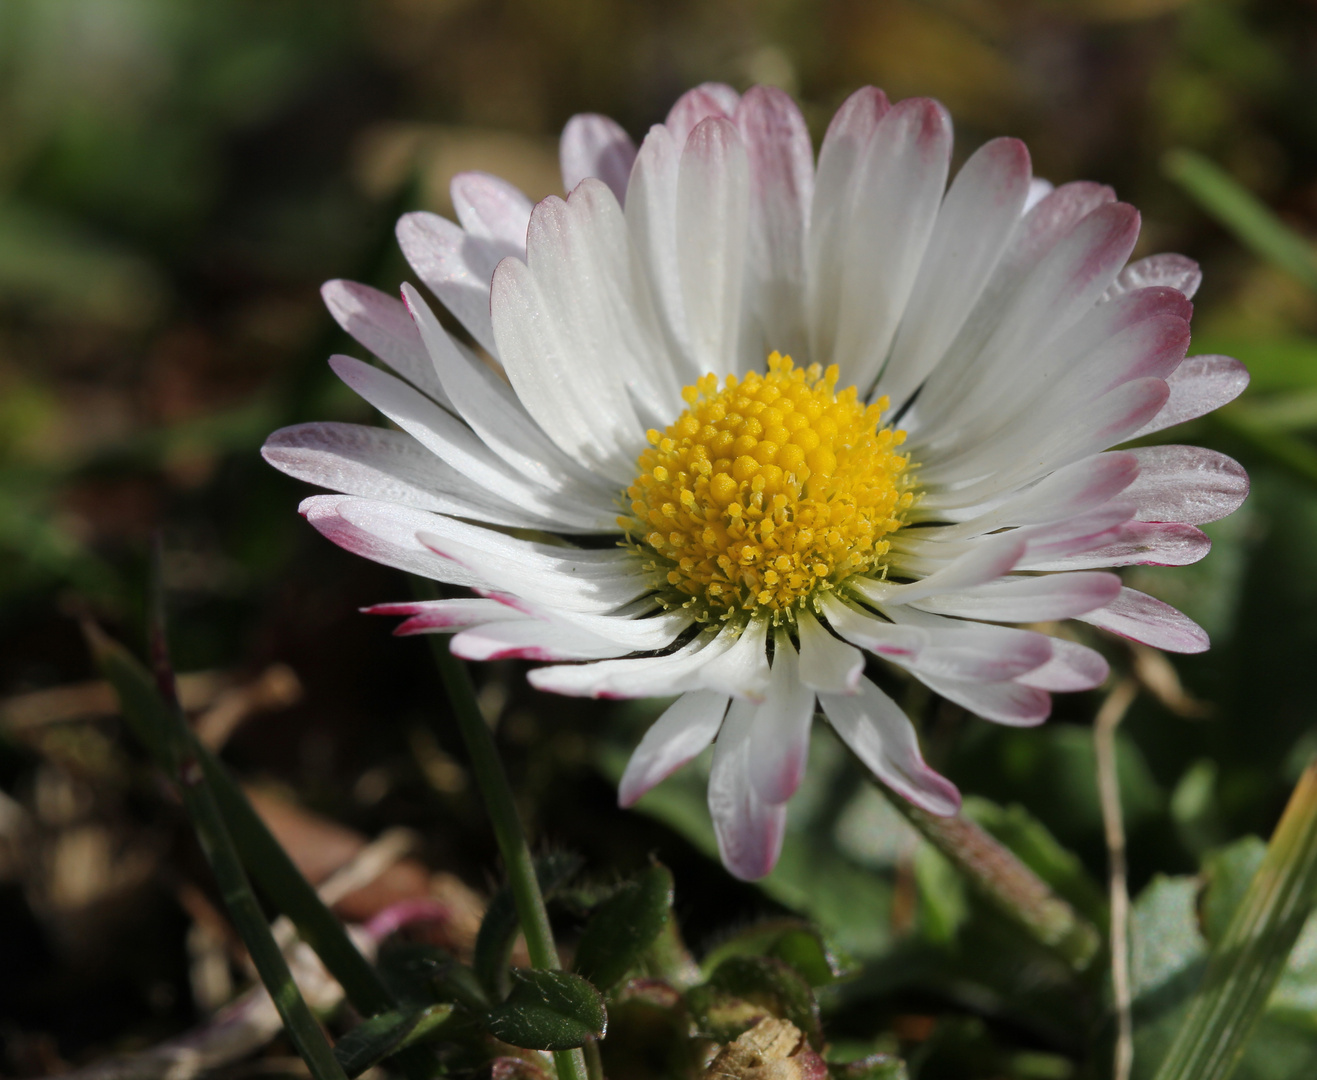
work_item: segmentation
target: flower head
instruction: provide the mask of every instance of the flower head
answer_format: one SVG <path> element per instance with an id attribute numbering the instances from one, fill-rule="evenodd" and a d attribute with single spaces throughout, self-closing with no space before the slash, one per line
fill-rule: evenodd
<path id="1" fill-rule="evenodd" d="M 459 174 L 451 190 L 460 225 L 424 212 L 403 217 L 398 236 L 412 267 L 495 364 L 448 335 L 417 291 L 404 284 L 402 304 L 362 285 L 330 281 L 323 293 L 338 322 L 397 374 L 347 357 L 333 357 L 335 372 L 402 430 L 342 424 L 303 424 L 271 435 L 264 454 L 279 469 L 342 493 L 307 498 L 301 510 L 331 540 L 372 559 L 473 591 L 476 597 L 377 606 L 373 611 L 407 616 L 398 633 L 455 632 L 453 651 L 470 659 L 517 657 L 550 662 L 529 675 L 542 690 L 593 697 L 679 696 L 642 739 L 620 785 L 625 806 L 716 740 L 708 798 L 725 864 L 746 879 L 767 874 L 779 853 L 788 801 L 803 775 L 816 703 L 848 747 L 885 783 L 932 813 L 955 813 L 959 793 L 923 762 L 911 722 L 864 670 L 878 656 L 981 718 L 1019 726 L 1044 721 L 1052 693 L 1098 686 L 1108 667 L 1095 650 L 1026 626 L 1074 618 L 1157 647 L 1190 653 L 1208 647 L 1204 632 L 1175 609 L 1123 586 L 1110 568 L 1138 563 L 1185 564 L 1205 555 L 1209 541 L 1195 526 L 1232 512 L 1248 490 L 1244 471 L 1224 455 L 1183 445 L 1109 449 L 1212 410 L 1240 393 L 1248 378 L 1234 359 L 1186 356 L 1197 266 L 1175 254 L 1130 262 L 1139 215 L 1099 184 L 1034 181 L 1024 145 L 998 138 L 972 155 L 947 188 L 952 126 L 938 103 L 859 90 L 836 113 L 815 159 L 801 114 L 781 91 L 705 85 L 687 93 L 638 148 L 612 120 L 582 115 L 569 122 L 560 147 L 567 196 L 536 204 L 488 174 Z"/>

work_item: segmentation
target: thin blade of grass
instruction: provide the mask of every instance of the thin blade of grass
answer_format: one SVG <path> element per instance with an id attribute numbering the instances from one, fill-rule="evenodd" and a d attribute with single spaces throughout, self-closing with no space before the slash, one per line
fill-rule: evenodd
<path id="1" fill-rule="evenodd" d="M 153 686 L 149 675 L 125 648 L 92 626 L 86 632 L 97 665 L 119 695 L 122 708 L 135 730 L 146 736 L 149 750 L 167 763 L 166 772 L 176 784 L 220 889 L 221 896 L 263 982 L 271 996 L 292 1042 L 316 1080 L 347 1080 L 325 1036 L 298 989 L 260 907 L 201 764 L 192 750 L 191 734 L 181 711 Z M 154 646 L 158 665 L 163 659 L 159 643 Z"/>
<path id="2" fill-rule="evenodd" d="M 1188 150 L 1176 150 L 1166 154 L 1163 167 L 1167 175 L 1181 186 L 1206 212 L 1236 236 L 1245 246 L 1295 277 L 1312 289 L 1317 290 L 1317 256 L 1307 241 L 1288 227 L 1266 206 L 1225 172 L 1205 157 Z"/>
<path id="3" fill-rule="evenodd" d="M 1227 1080 L 1238 1065 L 1303 926 L 1317 902 L 1317 765 L 1316 761 L 1305 770 L 1272 837 L 1263 861 L 1223 936 L 1209 957 L 1207 969 L 1181 1027 L 1154 1080 Z"/>

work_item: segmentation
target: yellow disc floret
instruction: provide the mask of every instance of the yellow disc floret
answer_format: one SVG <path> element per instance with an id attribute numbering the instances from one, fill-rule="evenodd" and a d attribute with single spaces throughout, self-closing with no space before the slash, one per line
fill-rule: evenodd
<path id="1" fill-rule="evenodd" d="M 689 597 L 703 617 L 726 617 L 763 607 L 790 617 L 790 610 L 821 589 L 833 587 L 854 573 L 876 569 L 890 546 L 884 537 L 901 527 L 903 512 L 914 499 L 907 476 L 908 458 L 897 451 L 906 433 L 879 426 L 887 399 L 864 405 L 853 387 L 836 394 L 837 366 L 800 368 L 775 352 L 769 357 L 767 374 L 728 375 L 721 390 L 716 376 L 708 374 L 682 392 L 688 408 L 665 432 L 648 431 L 649 446 L 638 458 L 639 475 L 627 490 L 632 514 L 618 522 L 665 577 L 665 586 Z"/>

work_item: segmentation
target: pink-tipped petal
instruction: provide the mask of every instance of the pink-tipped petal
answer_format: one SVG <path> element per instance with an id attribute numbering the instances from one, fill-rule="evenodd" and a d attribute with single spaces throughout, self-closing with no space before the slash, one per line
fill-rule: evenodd
<path id="1" fill-rule="evenodd" d="M 379 563 L 427 578 L 468 587 L 486 584 L 483 580 L 463 567 L 428 550 L 415 538 L 418 532 L 437 519 L 435 515 L 400 507 L 395 504 L 336 495 L 332 496 L 313 496 L 300 503 L 299 512 L 325 537 L 346 550 Z"/>
<path id="2" fill-rule="evenodd" d="M 1101 655 L 1091 648 L 1057 637 L 1053 642 L 1053 657 L 1044 665 L 1025 674 L 1017 676 L 1015 680 L 1023 685 L 1050 692 L 1075 692 L 1094 688 L 1104 683 L 1109 674 L 1109 665 Z"/>
<path id="3" fill-rule="evenodd" d="M 564 190 L 570 193 L 583 179 L 596 176 L 612 190 L 620 204 L 625 203 L 628 180 L 637 154 L 635 143 L 623 128 L 610 118 L 597 114 L 578 114 L 569 120 L 561 136 L 559 154 Z"/>
<path id="4" fill-rule="evenodd" d="M 1130 264 L 1120 273 L 1104 295 L 1103 299 L 1108 301 L 1127 293 L 1150 286 L 1165 286 L 1175 289 L 1187 299 L 1192 299 L 1202 281 L 1201 270 L 1196 262 L 1182 255 L 1168 253 L 1150 256 Z"/>
<path id="5" fill-rule="evenodd" d="M 929 99 L 907 99 L 892 107 L 878 124 L 861 163 L 847 228 L 838 251 L 821 255 L 845 260 L 830 356 L 840 366 L 842 383 L 856 385 L 864 395 L 872 386 L 889 351 L 909 299 L 934 228 L 948 172 L 952 138 L 951 121 L 943 107 Z M 814 311 L 815 327 L 828 313 Z"/>
<path id="6" fill-rule="evenodd" d="M 1129 521 L 1113 530 L 1109 539 L 1080 553 L 1058 558 L 1034 560 L 1028 563 L 1029 569 L 1081 571 L 1100 568 L 1137 565 L 1179 566 L 1192 564 L 1204 558 L 1211 549 L 1211 539 L 1195 526 L 1173 522 Z"/>
<path id="7" fill-rule="evenodd" d="M 1079 617 L 1082 621 L 1135 641 L 1168 651 L 1183 653 L 1198 653 L 1208 650 L 1210 643 L 1207 633 L 1193 621 L 1170 605 L 1130 588 L 1123 588 L 1117 599 L 1103 608 Z"/>
<path id="8" fill-rule="evenodd" d="M 739 102 L 739 95 L 729 85 L 714 83 L 704 83 L 686 92 L 674 103 L 665 120 L 665 125 L 679 150 L 683 148 L 691 132 L 703 121 L 709 118 L 729 118 L 733 116 Z"/>
<path id="9" fill-rule="evenodd" d="M 507 246 L 470 236 L 456 224 L 430 212 L 413 212 L 402 216 L 397 223 L 396 233 L 399 244 L 410 265 L 423 282 L 472 335 L 479 344 L 494 356 L 498 355 L 490 318 L 490 283 L 499 260 L 509 254 Z"/>
<path id="10" fill-rule="evenodd" d="M 1143 425 L 1124 437 L 1135 439 L 1202 416 L 1234 400 L 1248 386 L 1249 376 L 1243 364 L 1231 357 L 1216 355 L 1203 355 L 1186 358 L 1167 379 L 1169 395 L 1161 409 Z"/>
<path id="11" fill-rule="evenodd" d="M 470 237 L 490 242 L 506 256 L 524 257 L 527 231 L 533 205 L 530 199 L 508 182 L 486 173 L 473 171 L 456 174 L 450 183 L 450 195 L 461 225 Z"/>
<path id="12" fill-rule="evenodd" d="M 1136 517 L 1142 521 L 1177 522 L 1200 524 L 1219 520 L 1237 509 L 1249 492 L 1249 479 L 1243 467 L 1224 454 L 1200 447 L 1176 445 L 1137 448 L 1131 452 L 1138 460 L 1140 471 L 1137 479 L 1122 496 L 1137 504 Z"/>
<path id="13" fill-rule="evenodd" d="M 938 816 L 953 816 L 960 808 L 960 795 L 954 785 L 926 765 L 922 758 L 913 726 L 897 705 L 870 681 L 862 680 L 859 694 L 853 696 L 823 694 L 819 699 L 827 718 L 841 739 L 878 779 L 917 806 Z"/>
<path id="14" fill-rule="evenodd" d="M 1031 727 L 1042 723 L 1050 716 L 1051 696 L 1043 690 L 1015 681 L 988 683 L 969 683 L 931 676 L 916 672 L 916 677 L 941 696 L 985 719 L 1008 726 Z"/>
<path id="15" fill-rule="evenodd" d="M 737 128 L 730 120 L 712 117 L 700 122 L 692 132 L 680 159 L 676 203 L 677 264 L 692 356 L 702 371 L 723 371 L 738 354 L 749 206 L 749 169 L 745 147 Z"/>
<path id="16" fill-rule="evenodd" d="M 396 372 L 439 403 L 448 405 L 448 400 L 420 337 L 404 307 L 398 300 L 368 286 L 346 280 L 332 280 L 322 285 L 321 294 L 328 310 L 343 329 Z"/>
<path id="17" fill-rule="evenodd" d="M 742 368 L 761 365 L 765 355 L 776 349 L 785 355 L 802 356 L 806 344 L 805 293 L 805 234 L 814 181 L 813 154 L 808 130 L 796 104 L 781 89 L 754 86 L 739 102 L 734 118 L 746 149 L 749 174 L 749 197 L 746 287 L 747 315 L 751 321 L 742 342 Z"/>

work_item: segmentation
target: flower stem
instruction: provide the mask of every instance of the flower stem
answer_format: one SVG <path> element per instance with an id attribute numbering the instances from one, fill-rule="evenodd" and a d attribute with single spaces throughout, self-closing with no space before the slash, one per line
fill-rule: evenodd
<path id="1" fill-rule="evenodd" d="M 1098 931 L 1007 848 L 976 823 L 960 816 L 941 817 L 928 813 L 879 785 L 891 804 L 947 859 L 962 873 L 975 890 L 1039 942 L 1053 951 L 1076 971 L 1086 970 L 1100 946 Z"/>
<path id="2" fill-rule="evenodd" d="M 503 860 L 532 967 L 556 971 L 560 964 L 534 866 L 509 783 L 492 733 L 481 713 L 468 669 L 448 648 L 448 635 L 432 638 L 434 655 L 470 759 L 471 767 L 491 822 Z M 553 1053 L 559 1080 L 587 1080 L 584 1057 L 579 1049 Z"/>

